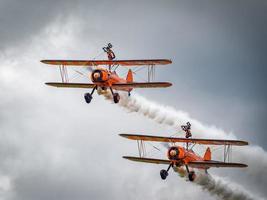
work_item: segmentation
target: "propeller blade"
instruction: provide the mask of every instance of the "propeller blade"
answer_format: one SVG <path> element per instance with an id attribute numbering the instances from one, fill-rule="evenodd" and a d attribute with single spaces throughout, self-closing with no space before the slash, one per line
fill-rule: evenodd
<path id="1" fill-rule="evenodd" d="M 167 149 L 169 149 L 171 147 L 169 143 L 162 142 L 161 145 L 165 147 Z"/>
<path id="2" fill-rule="evenodd" d="M 93 68 L 91 67 L 86 67 L 86 70 L 90 72 L 94 71 L 93 70 Z"/>
<path id="3" fill-rule="evenodd" d="M 74 70 L 75 72 L 83 76 L 84 76 L 84 73 L 81 72 L 77 70 Z"/>

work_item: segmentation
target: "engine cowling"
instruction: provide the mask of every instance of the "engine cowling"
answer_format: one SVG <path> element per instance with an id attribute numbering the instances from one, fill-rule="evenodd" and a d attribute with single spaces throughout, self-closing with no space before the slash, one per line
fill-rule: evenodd
<path id="1" fill-rule="evenodd" d="M 169 159 L 169 160 L 173 160 L 177 161 L 183 158 L 184 156 L 184 152 L 182 148 L 177 146 L 172 146 L 174 147 L 169 148 L 167 155 Z"/>
<path id="2" fill-rule="evenodd" d="M 93 71 L 91 75 L 92 82 L 103 82 L 108 80 L 109 78 L 109 74 L 106 70 L 102 69 L 97 69 Z"/>
<path id="3" fill-rule="evenodd" d="M 170 160 L 178 160 L 179 158 L 179 148 L 177 147 L 171 147 L 168 151 L 168 155 L 167 155 Z"/>

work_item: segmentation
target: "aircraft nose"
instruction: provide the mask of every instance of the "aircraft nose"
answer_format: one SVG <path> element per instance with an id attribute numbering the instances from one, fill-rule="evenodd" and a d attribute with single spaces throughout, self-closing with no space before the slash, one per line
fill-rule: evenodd
<path id="1" fill-rule="evenodd" d="M 99 72 L 95 72 L 93 75 L 94 79 L 98 79 L 100 77 L 100 73 Z"/>
<path id="2" fill-rule="evenodd" d="M 98 70 L 94 70 L 91 75 L 92 79 L 92 81 L 97 81 L 95 82 L 100 81 L 102 80 L 102 74 L 101 70 L 97 69 Z"/>
<path id="3" fill-rule="evenodd" d="M 178 160 L 179 158 L 179 151 L 177 147 L 171 147 L 168 152 L 168 158 L 171 160 Z"/>
<path id="4" fill-rule="evenodd" d="M 172 150 L 171 149 L 170 154 L 173 158 L 174 155 L 175 157 L 177 153 L 176 150 Z"/>

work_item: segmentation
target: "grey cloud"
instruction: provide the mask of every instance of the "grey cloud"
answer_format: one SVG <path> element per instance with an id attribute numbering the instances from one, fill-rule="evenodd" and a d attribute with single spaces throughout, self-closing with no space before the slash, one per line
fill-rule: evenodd
<path id="1" fill-rule="evenodd" d="M 42 1 L 26 0 L 22 1 L 12 0 L 2 0 L 0 4 L 0 21 L 1 25 L 0 38 L 0 50 L 3 51 L 11 47 L 16 46 L 21 47 L 22 41 L 25 45 L 30 42 L 33 36 L 39 34 L 46 26 L 55 21 L 61 18 L 63 20 L 60 22 L 65 23 L 68 19 L 68 15 L 71 15 L 72 11 L 71 8 L 76 7 L 74 3 L 70 1 L 50 1 Z"/>
<path id="2" fill-rule="evenodd" d="M 93 13 L 88 13 L 86 5 L 77 15 L 84 20 L 84 26 L 80 33 L 82 40 L 80 45 L 87 45 L 91 43 L 99 46 L 106 42 L 112 40 L 120 58 L 141 58 L 164 57 L 173 59 L 173 64 L 170 68 L 159 70 L 157 78 L 174 82 L 174 87 L 169 90 L 175 97 L 170 101 L 167 91 L 161 98 L 175 106 L 179 103 L 194 115 L 205 118 L 207 123 L 219 124 L 230 131 L 234 131 L 241 137 L 266 146 L 266 138 L 264 132 L 267 127 L 262 121 L 267 116 L 266 95 L 266 78 L 267 72 L 266 68 L 267 60 L 265 54 L 267 50 L 267 43 L 266 39 L 267 29 L 265 25 L 266 17 L 266 2 L 261 0 L 255 1 L 249 1 L 217 2 L 205 0 L 206 1 L 171 1 L 167 2 L 159 1 L 153 4 L 146 2 L 139 4 L 133 4 L 127 1 L 121 4 L 111 3 L 104 3 L 96 6 Z M 96 13 L 109 13 L 100 16 Z M 245 112 L 246 108 L 251 112 Z"/>
<path id="3" fill-rule="evenodd" d="M 161 133 L 166 131 L 165 127 L 158 126 L 135 115 L 130 115 L 96 95 L 92 104 L 88 106 L 83 101 L 83 90 L 58 90 L 44 86 L 43 82 L 56 79 L 57 70 L 50 68 L 39 63 L 40 58 L 93 58 L 105 43 L 113 42 L 118 58 L 145 58 L 164 57 L 173 59 L 173 65 L 167 68 L 158 69 L 157 80 L 174 81 L 174 87 L 166 90 L 146 91 L 139 91 L 150 98 L 189 112 L 195 118 L 208 124 L 215 124 L 227 130 L 233 130 L 241 138 L 266 146 L 265 134 L 266 124 L 261 120 L 266 118 L 265 69 L 266 61 L 264 53 L 266 49 L 266 3 L 262 1 L 223 2 L 205 1 L 158 1 L 152 2 L 112 1 L 92 2 L 84 1 L 71 2 L 33 1 L 2 1 L 0 16 L 1 24 L 0 41 L 1 51 L 11 48 L 15 51 L 11 56 L 1 55 L 1 68 L 8 70 L 12 68 L 14 77 L 11 82 L 2 78 L 0 89 L 1 162 L 0 169 L 2 174 L 10 177 L 12 188 L 4 193 L 6 199 L 54 199 L 71 197 L 81 199 L 88 197 L 99 199 L 109 198 L 124 199 L 136 199 L 153 198 L 166 199 L 171 192 L 171 198 L 183 197 L 189 199 L 211 199 L 210 195 L 172 175 L 167 182 L 162 183 L 158 176 L 159 167 L 131 164 L 121 159 L 121 155 L 134 151 L 133 144 L 119 138 L 115 135 L 122 131 Z M 70 44 L 66 47 L 64 42 L 58 41 L 64 34 Z M 238 179 L 243 174 L 233 173 L 238 182 L 246 181 L 242 178 Z M 44 30 L 52 30 L 57 27 L 56 34 L 43 33 Z M 17 61 L 14 65 L 3 64 L 5 60 Z M 73 35 L 65 35 L 67 29 L 73 29 Z M 27 44 L 33 37 L 37 38 L 34 44 Z M 105 160 L 99 159 L 102 155 L 106 156 Z M 72 25 L 68 25 L 71 17 Z M 67 27 L 61 30 L 62 25 Z"/>

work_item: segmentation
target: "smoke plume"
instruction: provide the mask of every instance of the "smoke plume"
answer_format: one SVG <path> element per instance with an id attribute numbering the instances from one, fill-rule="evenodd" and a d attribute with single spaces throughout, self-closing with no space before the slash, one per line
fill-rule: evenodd
<path id="1" fill-rule="evenodd" d="M 218 196 L 220 199 L 225 200 L 248 200 L 259 199 L 254 197 L 253 197 L 242 188 L 241 187 L 230 182 L 228 182 L 224 179 L 214 176 L 212 176 L 208 174 L 199 174 L 195 182 L 196 183 L 202 187 L 202 189 L 208 191 L 210 194 Z"/>
<path id="2" fill-rule="evenodd" d="M 129 97 L 125 94 L 120 94 L 121 98 L 119 104 L 123 108 L 130 112 L 135 112 L 140 114 L 160 124 L 168 125 L 172 127 L 176 130 L 180 130 L 181 125 L 182 125 L 189 121 L 192 125 L 192 132 L 195 133 L 196 137 L 202 137 L 228 139 L 236 139 L 235 135 L 231 133 L 227 133 L 222 130 L 217 128 L 213 126 L 207 126 L 196 120 L 191 118 L 188 114 L 182 111 L 179 111 L 167 106 L 160 105 L 154 102 L 152 102 L 141 96 L 135 93 L 133 96 Z M 199 185 L 205 190 L 209 191 L 209 193 L 213 195 L 217 195 L 220 199 L 227 200 L 237 200 L 242 199 L 249 200 L 254 199 L 258 199 L 260 198 L 253 197 L 240 187 L 242 186 L 233 186 L 234 184 L 217 177 L 215 178 L 205 174 L 200 174 L 195 183 Z M 261 147 L 257 146 L 249 146 L 235 151 L 235 158 L 238 162 L 242 162 L 247 164 L 250 166 L 243 172 L 247 174 L 246 175 L 255 177 L 261 181 L 265 185 L 267 184 L 266 179 L 266 175 L 265 171 L 267 166 L 267 154 Z M 112 100 L 112 97 L 110 93 L 107 93 L 104 95 L 106 99 Z M 261 155 L 261 160 L 259 163 L 259 157 L 256 155 Z"/>

